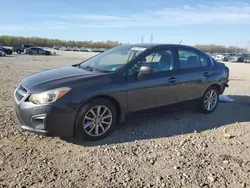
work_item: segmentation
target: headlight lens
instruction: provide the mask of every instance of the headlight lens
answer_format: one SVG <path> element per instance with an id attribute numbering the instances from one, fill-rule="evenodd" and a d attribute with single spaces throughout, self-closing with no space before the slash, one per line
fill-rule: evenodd
<path id="1" fill-rule="evenodd" d="M 71 88 L 65 87 L 61 88 L 59 88 L 51 90 L 36 94 L 32 94 L 29 98 L 29 101 L 35 104 L 48 104 L 56 101 L 61 98 L 67 93 L 71 90 Z"/>

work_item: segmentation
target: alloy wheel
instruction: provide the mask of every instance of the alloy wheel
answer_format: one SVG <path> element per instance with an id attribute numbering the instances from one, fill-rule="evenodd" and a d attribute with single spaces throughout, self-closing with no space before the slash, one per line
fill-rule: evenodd
<path id="1" fill-rule="evenodd" d="M 112 114 L 111 110 L 107 107 L 102 105 L 97 105 L 99 106 L 95 106 L 88 111 L 85 115 L 84 119 L 83 120 L 83 127 L 86 133 L 91 136 L 100 136 L 104 134 L 104 133 L 108 131 L 112 123 Z"/>
<path id="2" fill-rule="evenodd" d="M 213 90 L 209 90 L 206 95 L 204 101 L 205 106 L 206 110 L 211 111 L 216 107 L 218 100 L 217 92 L 216 91 L 212 89 Z"/>

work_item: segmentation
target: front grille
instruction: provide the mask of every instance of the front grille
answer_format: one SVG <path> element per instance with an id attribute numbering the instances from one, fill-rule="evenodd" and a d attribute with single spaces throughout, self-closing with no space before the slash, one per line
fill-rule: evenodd
<path id="1" fill-rule="evenodd" d="M 16 90 L 15 95 L 15 99 L 16 97 L 17 102 L 19 102 L 26 96 L 28 92 L 27 93 L 27 89 L 26 89 L 21 85 L 20 84 Z"/>

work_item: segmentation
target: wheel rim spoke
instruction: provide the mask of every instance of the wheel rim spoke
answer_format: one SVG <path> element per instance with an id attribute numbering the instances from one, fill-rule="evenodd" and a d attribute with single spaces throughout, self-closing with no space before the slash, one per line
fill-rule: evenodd
<path id="1" fill-rule="evenodd" d="M 88 132 L 89 134 L 93 131 L 96 126 L 94 123 L 92 127 Z"/>
<path id="2" fill-rule="evenodd" d="M 102 120 L 109 118 L 111 118 L 111 115 L 105 115 L 107 116 L 104 116 L 103 115 Z"/>
<path id="3" fill-rule="evenodd" d="M 212 98 L 214 92 L 213 89 L 210 93 L 210 98 Z"/>
<path id="4" fill-rule="evenodd" d="M 100 123 L 105 124 L 110 124 L 110 122 L 101 121 L 103 122 Z"/>
<path id="5" fill-rule="evenodd" d="M 99 135 L 99 131 L 98 126 L 97 124 L 95 127 L 95 134 L 98 135 Z"/>
<path id="6" fill-rule="evenodd" d="M 89 122 L 83 127 L 87 128 L 92 125 L 94 125 L 94 122 Z"/>
<path id="7" fill-rule="evenodd" d="M 103 133 L 105 130 L 105 129 L 101 123 L 99 126 L 102 130 Z"/>
<path id="8" fill-rule="evenodd" d="M 94 121 L 94 119 L 90 117 L 89 118 L 86 114 L 85 119 L 92 121 Z"/>
<path id="9" fill-rule="evenodd" d="M 104 115 L 108 109 L 106 107 L 100 116 L 101 117 L 105 116 Z"/>
<path id="10" fill-rule="evenodd" d="M 102 106 L 98 106 L 97 109 L 97 115 L 99 118 L 100 115 Z"/>
<path id="11" fill-rule="evenodd" d="M 208 110 L 212 109 L 211 108 L 211 103 L 209 101 L 208 106 Z"/>
<path id="12" fill-rule="evenodd" d="M 91 114 L 95 117 L 93 118 L 97 117 L 97 116 L 93 109 L 92 109 L 88 112 L 93 113 Z"/>

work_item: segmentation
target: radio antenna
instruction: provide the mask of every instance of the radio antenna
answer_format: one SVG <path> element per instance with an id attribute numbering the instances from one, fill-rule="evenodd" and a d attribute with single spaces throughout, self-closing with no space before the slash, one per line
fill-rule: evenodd
<path id="1" fill-rule="evenodd" d="M 180 45 L 182 43 L 182 39 L 179 43 Z"/>

